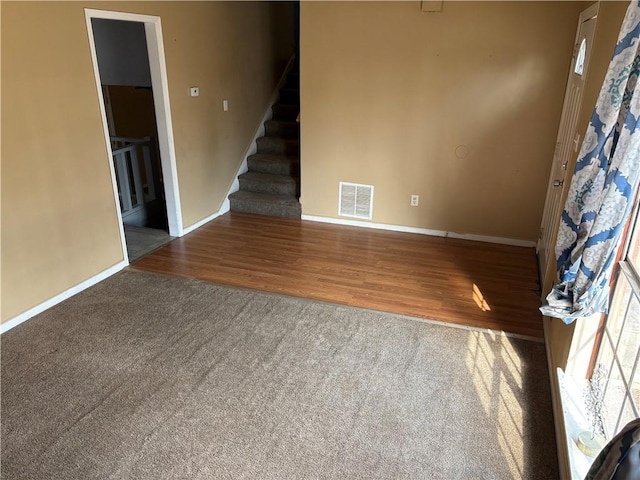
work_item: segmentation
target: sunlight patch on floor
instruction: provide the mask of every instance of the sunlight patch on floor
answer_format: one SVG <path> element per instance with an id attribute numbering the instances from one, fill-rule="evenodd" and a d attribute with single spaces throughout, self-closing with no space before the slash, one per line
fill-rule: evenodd
<path id="1" fill-rule="evenodd" d="M 472 374 L 472 380 L 476 389 L 481 404 L 486 414 L 491 416 L 491 394 L 492 390 L 491 379 L 486 378 L 479 373 L 484 370 L 491 370 L 495 362 L 495 358 L 485 336 L 476 332 L 469 334 L 469 340 L 466 365 L 468 369 Z"/>
<path id="2" fill-rule="evenodd" d="M 491 309 L 483 294 L 477 285 L 474 282 L 472 290 L 472 297 L 474 301 L 482 311 L 491 311 Z"/>
<path id="3" fill-rule="evenodd" d="M 522 363 L 510 342 L 506 337 L 496 336 L 491 337 L 479 332 L 469 333 L 466 364 L 468 369 L 480 403 L 486 415 L 496 420 L 497 430 L 496 434 L 500 448 L 508 464 L 514 478 L 522 478 L 524 470 L 524 424 L 522 408 L 517 395 L 521 390 L 523 384 L 522 373 Z M 489 343 L 499 343 L 498 349 Z M 498 355 L 493 354 L 497 349 Z"/>

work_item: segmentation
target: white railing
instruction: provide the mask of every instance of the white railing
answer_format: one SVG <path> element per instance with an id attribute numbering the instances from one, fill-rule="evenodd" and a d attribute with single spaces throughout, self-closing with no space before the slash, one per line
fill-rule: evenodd
<path id="1" fill-rule="evenodd" d="M 131 221 L 137 218 L 144 223 L 146 216 L 146 205 L 156 199 L 156 178 L 153 167 L 153 146 L 151 137 L 146 137 L 141 139 L 121 137 L 110 137 L 119 195 L 121 209 L 123 220 L 132 216 Z M 141 153 L 143 162 L 138 159 Z"/>

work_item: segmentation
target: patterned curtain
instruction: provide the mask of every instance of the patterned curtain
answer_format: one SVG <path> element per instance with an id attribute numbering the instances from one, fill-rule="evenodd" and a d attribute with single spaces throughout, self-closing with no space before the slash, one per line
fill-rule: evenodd
<path id="1" fill-rule="evenodd" d="M 555 250 L 560 283 L 554 286 L 541 310 L 544 315 L 563 319 L 567 323 L 598 312 L 606 312 L 608 307 L 610 279 L 624 228 L 631 212 L 638 187 L 640 168 L 640 130 L 638 123 L 640 112 L 640 85 L 636 89 L 640 65 L 640 0 L 632 0 L 628 8 L 611 62 L 594 111 L 584 138 L 561 219 Z"/>

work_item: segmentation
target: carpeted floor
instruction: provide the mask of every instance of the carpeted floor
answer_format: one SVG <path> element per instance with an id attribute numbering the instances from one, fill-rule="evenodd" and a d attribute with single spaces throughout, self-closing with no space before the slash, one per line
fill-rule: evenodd
<path id="1" fill-rule="evenodd" d="M 4 334 L 1 339 L 2 479 L 385 479 L 552 479 L 558 477 L 550 396 L 544 348 L 540 343 L 441 326 L 405 317 L 125 270 Z"/>

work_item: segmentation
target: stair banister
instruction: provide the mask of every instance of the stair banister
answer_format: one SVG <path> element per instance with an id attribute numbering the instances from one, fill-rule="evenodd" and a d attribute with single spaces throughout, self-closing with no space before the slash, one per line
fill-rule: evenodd
<path id="1" fill-rule="evenodd" d="M 110 136 L 112 147 L 112 153 L 118 181 L 118 186 L 122 212 L 124 217 L 144 208 L 145 204 L 154 201 L 156 197 L 155 178 L 153 166 L 153 154 L 151 137 L 138 138 Z M 142 152 L 144 167 L 144 179 L 138 155 L 138 148 Z"/>

